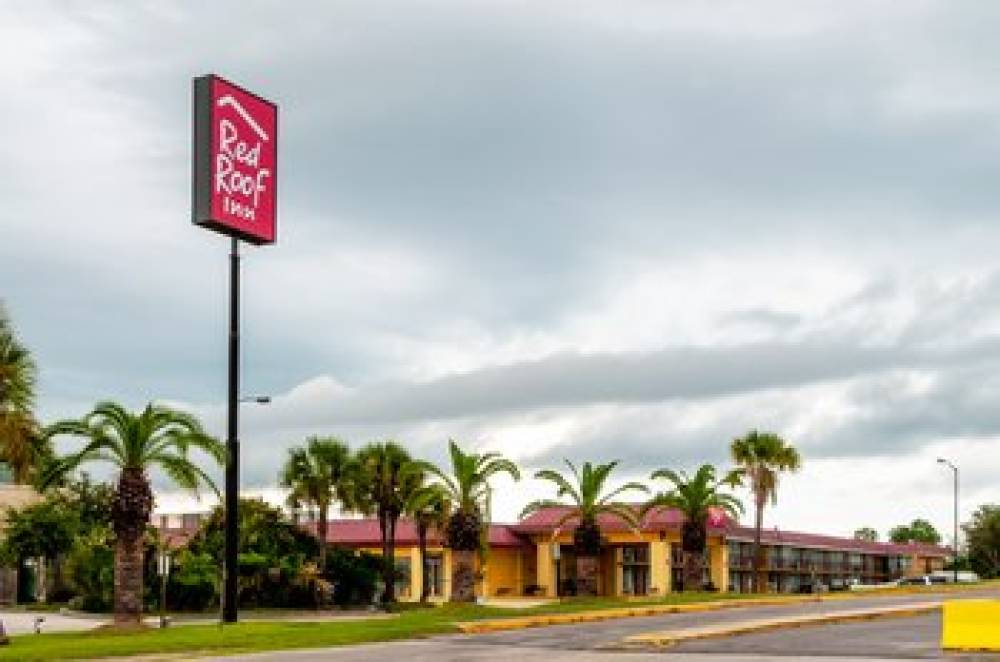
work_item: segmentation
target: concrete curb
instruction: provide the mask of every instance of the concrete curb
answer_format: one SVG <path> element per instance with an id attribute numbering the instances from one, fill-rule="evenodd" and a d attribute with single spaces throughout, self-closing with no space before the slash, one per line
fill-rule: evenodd
<path id="1" fill-rule="evenodd" d="M 610 646 L 610 648 L 619 648 L 668 647 L 682 642 L 725 637 L 782 629 L 890 618 L 914 616 L 932 612 L 941 608 L 941 602 L 928 602 L 911 605 L 871 608 L 795 616 L 783 618 L 773 618 L 745 621 L 712 626 L 641 634 L 628 637 L 619 644 Z"/>

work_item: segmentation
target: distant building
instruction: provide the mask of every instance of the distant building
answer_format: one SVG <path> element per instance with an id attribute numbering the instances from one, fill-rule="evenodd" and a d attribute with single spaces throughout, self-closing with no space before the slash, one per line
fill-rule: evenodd
<path id="1" fill-rule="evenodd" d="M 24 559 L 19 566 L 8 566 L 0 567 L 0 605 L 12 605 L 17 603 L 19 597 L 33 599 L 38 596 L 44 578 L 39 576 L 38 569 L 44 567 L 34 559 Z M 0 462 L 0 538 L 2 538 L 5 527 L 7 509 L 19 509 L 41 501 L 40 495 L 30 486 L 14 484 L 12 471 L 4 462 Z"/>

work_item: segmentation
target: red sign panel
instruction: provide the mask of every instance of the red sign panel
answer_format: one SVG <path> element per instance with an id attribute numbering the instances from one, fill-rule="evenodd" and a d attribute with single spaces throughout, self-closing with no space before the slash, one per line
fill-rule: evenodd
<path id="1" fill-rule="evenodd" d="M 273 243 L 276 237 L 277 129 L 277 106 L 215 75 L 208 75 L 194 79 L 194 129 L 193 222 L 259 245 Z"/>

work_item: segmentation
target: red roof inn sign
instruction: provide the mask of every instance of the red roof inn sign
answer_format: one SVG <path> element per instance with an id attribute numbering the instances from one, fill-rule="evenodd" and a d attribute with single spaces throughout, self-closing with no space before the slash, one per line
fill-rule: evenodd
<path id="1" fill-rule="evenodd" d="M 276 236 L 277 130 L 277 106 L 215 75 L 207 75 L 194 79 L 194 127 L 193 222 L 258 245 L 274 243 Z"/>

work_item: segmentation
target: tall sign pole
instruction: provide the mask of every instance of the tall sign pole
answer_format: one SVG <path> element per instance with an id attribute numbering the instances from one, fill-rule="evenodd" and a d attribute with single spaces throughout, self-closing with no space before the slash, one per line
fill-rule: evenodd
<path id="1" fill-rule="evenodd" d="M 227 427 L 227 461 L 225 469 L 225 541 L 222 621 L 232 623 L 238 620 L 238 565 L 239 447 L 238 424 L 239 382 L 239 244 L 241 240 L 256 245 L 273 244 L 276 238 L 277 167 L 278 116 L 275 104 L 215 75 L 206 75 L 194 79 L 194 125 L 192 218 L 194 223 L 231 237 L 228 355 Z"/>
<path id="2" fill-rule="evenodd" d="M 223 593 L 223 622 L 234 623 L 238 620 L 238 555 L 239 455 L 238 418 L 239 388 L 239 239 L 232 237 L 230 256 L 230 296 L 228 352 L 227 427 L 227 462 L 225 470 L 224 570 Z"/>

